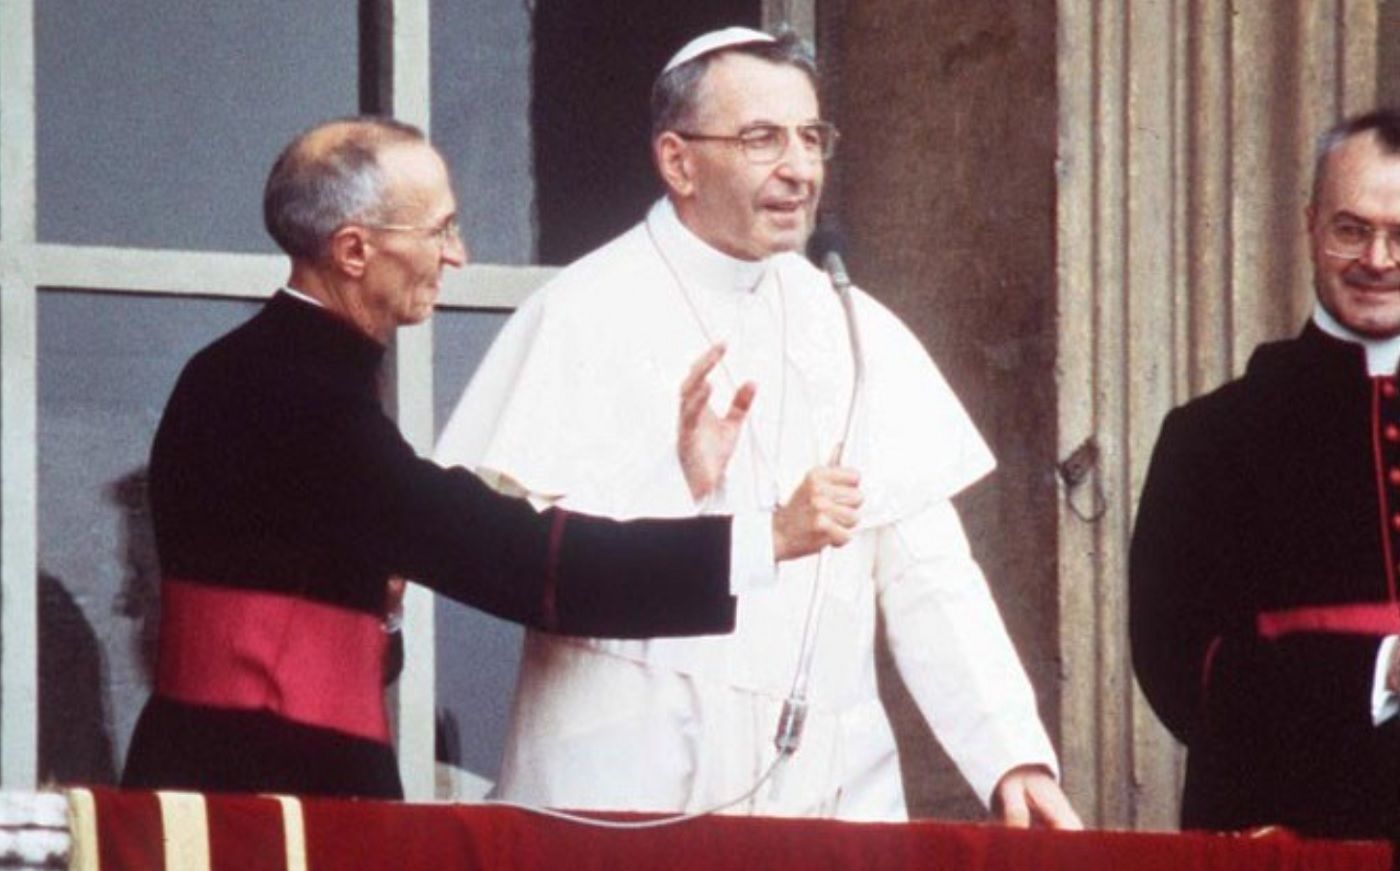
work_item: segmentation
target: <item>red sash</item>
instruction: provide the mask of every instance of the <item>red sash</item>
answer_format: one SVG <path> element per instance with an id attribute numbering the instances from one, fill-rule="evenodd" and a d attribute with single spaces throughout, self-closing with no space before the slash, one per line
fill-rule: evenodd
<path id="1" fill-rule="evenodd" d="M 287 719 L 385 743 L 390 738 L 382 686 L 387 637 L 377 616 L 289 595 L 227 588 L 167 578 L 163 580 L 156 688 L 158 694 L 185 703 L 217 707 L 269 711 Z"/>

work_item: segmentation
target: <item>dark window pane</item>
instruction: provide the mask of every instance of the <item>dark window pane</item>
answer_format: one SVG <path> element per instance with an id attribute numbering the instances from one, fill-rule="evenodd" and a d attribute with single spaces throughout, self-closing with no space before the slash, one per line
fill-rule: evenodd
<path id="1" fill-rule="evenodd" d="M 39 237 L 44 242 L 239 251 L 274 251 L 261 226 L 261 190 L 265 175 L 281 146 L 298 131 L 324 118 L 354 113 L 357 105 L 357 5 L 333 0 L 176 3 L 165 0 L 45 0 L 35 3 Z"/>
<path id="2" fill-rule="evenodd" d="M 109 783 L 119 770 L 134 723 L 150 687 L 159 575 L 144 494 L 144 474 L 155 426 L 180 368 L 197 349 L 253 314 L 258 303 L 48 291 L 39 294 L 38 451 L 40 650 L 40 781 Z"/>
<path id="3" fill-rule="evenodd" d="M 432 136 L 452 168 L 462 228 L 478 263 L 527 264 L 534 262 L 534 181 L 532 173 L 529 119 L 531 34 L 526 3 L 503 3 L 498 0 L 438 0 L 432 4 L 431 34 L 432 54 Z"/>
<path id="4" fill-rule="evenodd" d="M 453 724 L 439 735 L 439 756 L 490 781 L 496 779 L 518 663 L 521 631 L 518 627 L 438 596 L 436 622 L 438 717 Z M 505 313 L 476 311 L 441 311 L 434 317 L 434 397 L 436 429 L 440 433 L 467 382 L 507 317 Z"/>
<path id="5" fill-rule="evenodd" d="M 619 3 L 610 0 L 537 3 L 534 18 L 534 96 L 531 112 L 535 141 L 535 165 L 539 222 L 538 260 L 552 266 L 566 264 L 635 224 L 662 190 L 652 167 L 649 139 L 651 83 L 667 59 L 688 40 L 706 31 L 729 25 L 759 26 L 762 4 L 753 0 L 716 0 L 699 4 L 685 0 L 660 0 L 648 3 Z"/>

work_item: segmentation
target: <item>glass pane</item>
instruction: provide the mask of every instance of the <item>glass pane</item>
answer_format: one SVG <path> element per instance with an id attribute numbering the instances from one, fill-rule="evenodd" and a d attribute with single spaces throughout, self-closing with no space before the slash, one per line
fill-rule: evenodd
<path id="1" fill-rule="evenodd" d="M 534 262 L 534 189 L 529 122 L 530 91 L 530 19 L 526 3 L 503 3 L 496 0 L 438 0 L 432 3 L 431 33 L 432 61 L 432 136 L 452 168 L 464 236 L 468 239 L 474 259 L 482 263 L 527 264 Z"/>
<path id="2" fill-rule="evenodd" d="M 519 658 L 521 628 L 438 596 L 436 614 L 438 736 L 439 758 L 487 780 L 496 780 Z M 434 319 L 434 397 L 436 429 L 440 433 L 469 378 L 507 317 L 506 313 L 478 311 L 439 311 Z"/>
<path id="3" fill-rule="evenodd" d="M 354 113 L 357 106 L 357 4 L 333 0 L 244 0 L 234 3 L 173 3 L 166 0 L 45 0 L 35 3 L 39 238 L 44 242 L 261 252 L 276 250 L 261 228 L 261 188 L 278 149 L 298 131 L 324 118 Z"/>
<path id="4" fill-rule="evenodd" d="M 431 322 L 434 328 L 433 342 L 435 379 L 433 391 L 435 431 L 439 436 L 462 392 L 499 331 L 508 319 L 510 312 L 481 310 L 443 309 L 436 312 Z"/>
<path id="5" fill-rule="evenodd" d="M 154 430 L 179 370 L 195 351 L 255 312 L 258 303 L 47 291 L 38 297 L 39 419 L 40 781 L 108 783 L 118 774 L 135 720 L 151 687 L 159 572 L 144 494 L 144 474 Z"/>

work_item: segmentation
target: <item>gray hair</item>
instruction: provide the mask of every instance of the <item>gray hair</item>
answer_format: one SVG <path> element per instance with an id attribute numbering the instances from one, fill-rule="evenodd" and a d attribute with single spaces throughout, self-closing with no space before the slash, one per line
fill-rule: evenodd
<path id="1" fill-rule="evenodd" d="M 265 228 L 277 243 L 292 258 L 313 259 L 321 254 L 330 237 L 343 225 L 354 220 L 376 220 L 386 205 L 386 183 L 378 155 L 390 145 L 426 142 L 425 134 L 417 127 L 391 119 L 363 116 L 334 119 L 303 132 L 284 148 L 273 165 L 264 188 L 263 208 Z"/>
<path id="2" fill-rule="evenodd" d="M 1346 118 L 1329 129 L 1318 138 L 1315 153 L 1312 198 L 1315 203 L 1322 188 L 1330 155 L 1344 143 L 1356 137 L 1373 132 L 1383 154 L 1392 156 L 1400 154 L 1400 111 L 1388 108 L 1381 108 L 1367 113 Z"/>
<path id="3" fill-rule="evenodd" d="M 692 124 L 698 108 L 700 85 L 713 60 L 728 54 L 744 54 L 776 64 L 795 67 L 808 76 L 815 90 L 819 85 L 819 74 L 814 55 L 805 42 L 788 28 L 775 34 L 775 41 L 742 44 L 707 53 L 662 73 L 654 82 L 651 94 L 652 138 L 663 132 Z"/>

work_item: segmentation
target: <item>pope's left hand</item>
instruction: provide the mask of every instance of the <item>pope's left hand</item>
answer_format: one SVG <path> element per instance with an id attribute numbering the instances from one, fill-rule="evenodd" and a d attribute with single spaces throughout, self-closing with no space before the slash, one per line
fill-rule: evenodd
<path id="1" fill-rule="evenodd" d="M 1042 765 L 1024 765 L 1011 769 L 999 781 L 993 793 L 993 809 L 1003 823 L 1012 827 L 1027 828 L 1035 824 L 1055 829 L 1078 830 L 1083 829 L 1083 824 L 1057 782 Z"/>
<path id="2" fill-rule="evenodd" d="M 738 388 L 724 417 L 720 418 L 708 406 L 711 391 L 708 376 L 724 355 L 724 344 L 715 344 L 692 367 L 681 387 L 678 447 L 679 458 L 693 498 L 697 501 L 707 496 L 717 488 L 723 479 L 727 464 L 733 453 L 745 419 L 755 397 L 756 385 L 752 382 L 746 382 Z"/>

